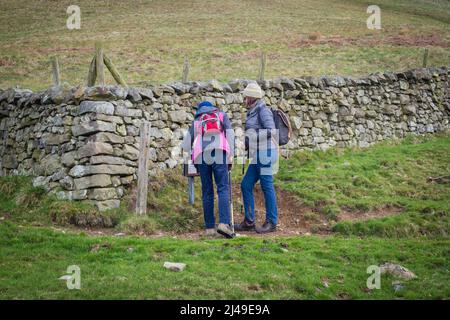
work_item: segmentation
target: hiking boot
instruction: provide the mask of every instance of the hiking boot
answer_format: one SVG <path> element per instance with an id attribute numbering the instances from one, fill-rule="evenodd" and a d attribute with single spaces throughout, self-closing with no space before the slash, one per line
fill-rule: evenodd
<path id="1" fill-rule="evenodd" d="M 217 228 L 217 233 L 221 234 L 222 235 L 227 238 L 234 238 L 235 236 L 235 234 L 231 228 L 230 225 L 221 223 L 220 222 Z"/>
<path id="2" fill-rule="evenodd" d="M 249 222 L 249 221 L 245 219 L 239 224 L 235 224 L 234 227 L 235 231 L 251 231 L 255 230 L 255 223 L 253 222 Z"/>
<path id="3" fill-rule="evenodd" d="M 261 234 L 265 233 L 272 232 L 276 231 L 276 225 L 269 221 L 265 221 L 265 223 L 260 227 L 256 227 L 256 232 Z"/>
<path id="4" fill-rule="evenodd" d="M 200 237 L 205 238 L 216 238 L 220 236 L 217 233 L 215 228 L 206 228 L 202 236 Z"/>

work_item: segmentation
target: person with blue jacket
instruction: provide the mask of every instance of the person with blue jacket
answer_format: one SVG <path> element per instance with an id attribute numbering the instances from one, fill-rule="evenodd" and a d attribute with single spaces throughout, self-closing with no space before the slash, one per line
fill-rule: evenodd
<path id="1" fill-rule="evenodd" d="M 234 238 L 234 233 L 230 223 L 230 183 L 228 173 L 232 163 L 234 148 L 234 132 L 227 114 L 221 111 L 217 108 L 207 101 L 199 102 L 192 124 L 184 138 L 182 148 L 191 154 L 191 158 L 200 175 L 202 188 L 202 197 L 205 226 L 207 236 L 211 236 L 218 233 L 227 238 Z M 219 215 L 219 223 L 216 231 L 215 227 L 214 204 L 214 193 L 213 176 L 217 187 Z"/>
<path id="2" fill-rule="evenodd" d="M 251 161 L 241 183 L 241 187 L 245 216 L 244 220 L 239 224 L 235 224 L 235 231 L 247 231 L 254 230 L 259 233 L 275 232 L 278 220 L 278 213 L 276 195 L 273 182 L 274 166 L 278 159 L 278 150 L 276 128 L 272 112 L 265 104 L 262 98 L 263 94 L 261 89 L 257 83 L 249 83 L 243 92 L 244 98 L 244 102 L 249 109 L 246 115 L 245 129 L 246 135 L 246 149 L 248 152 L 248 157 Z M 253 189 L 255 185 L 259 180 L 265 199 L 266 218 L 264 223 L 261 227 L 255 226 L 255 209 Z"/>

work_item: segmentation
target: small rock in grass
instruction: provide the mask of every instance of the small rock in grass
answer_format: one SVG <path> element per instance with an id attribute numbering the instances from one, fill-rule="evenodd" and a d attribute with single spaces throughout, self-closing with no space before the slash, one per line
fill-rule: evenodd
<path id="1" fill-rule="evenodd" d="M 405 286 L 400 282 L 394 282 L 393 281 L 392 286 L 395 292 L 397 292 L 405 288 Z"/>
<path id="2" fill-rule="evenodd" d="M 90 252 L 97 252 L 101 249 L 99 248 L 110 248 L 111 246 L 111 244 L 106 242 L 105 243 L 99 244 L 94 244 L 91 248 Z"/>
<path id="3" fill-rule="evenodd" d="M 123 236 L 126 234 L 124 233 L 121 232 L 114 234 L 114 236 Z"/>
<path id="4" fill-rule="evenodd" d="M 182 263 L 165 262 L 163 266 L 165 268 L 170 270 L 179 272 L 184 270 L 186 266 L 186 264 Z"/>
<path id="5" fill-rule="evenodd" d="M 133 247 L 129 247 L 127 250 L 127 252 L 131 252 L 130 253 L 134 252 L 134 248 Z"/>
<path id="6" fill-rule="evenodd" d="M 384 263 L 384 264 L 380 266 L 380 270 L 381 274 L 385 274 L 386 273 L 408 280 L 412 279 L 417 278 L 417 276 L 409 270 L 406 268 L 400 265 L 391 263 Z"/>

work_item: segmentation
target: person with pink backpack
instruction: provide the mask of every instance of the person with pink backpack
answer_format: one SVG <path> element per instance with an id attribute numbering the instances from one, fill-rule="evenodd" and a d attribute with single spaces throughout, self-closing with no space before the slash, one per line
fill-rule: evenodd
<path id="1" fill-rule="evenodd" d="M 203 209 L 206 233 L 208 235 L 213 235 L 217 232 L 227 238 L 233 238 L 235 235 L 231 225 L 230 212 L 231 201 L 230 196 L 230 190 L 231 184 L 228 173 L 231 168 L 234 151 L 234 132 L 227 114 L 221 111 L 217 108 L 207 101 L 199 102 L 194 118 L 193 122 L 184 138 L 183 145 L 183 149 L 191 154 L 191 158 L 201 177 Z M 216 231 L 215 227 L 214 204 L 214 190 L 213 177 L 217 188 L 219 216 L 219 223 Z"/>

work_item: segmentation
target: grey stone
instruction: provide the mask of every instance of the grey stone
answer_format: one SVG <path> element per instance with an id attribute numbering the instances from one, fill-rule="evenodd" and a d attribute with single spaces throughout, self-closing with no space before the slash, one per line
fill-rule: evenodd
<path id="1" fill-rule="evenodd" d="M 102 164 L 121 165 L 132 166 L 136 166 L 136 163 L 130 160 L 125 159 L 120 157 L 110 156 L 105 156 L 101 155 L 99 156 L 94 156 L 90 157 L 90 163 L 93 164 Z"/>
<path id="2" fill-rule="evenodd" d="M 4 155 L 2 161 L 2 165 L 4 168 L 11 169 L 15 169 L 18 167 L 18 163 L 19 164 L 15 155 L 7 154 L 8 155 Z"/>
<path id="3" fill-rule="evenodd" d="M 313 127 L 312 130 L 311 134 L 312 134 L 313 137 L 321 137 L 323 134 L 322 130 L 318 128 Z"/>
<path id="4" fill-rule="evenodd" d="M 99 175 L 95 175 L 74 179 L 75 189 L 79 190 L 84 189 L 86 189 L 96 187 L 107 187 L 111 185 L 111 179 L 110 175 L 106 174 L 97 174 Z"/>
<path id="5" fill-rule="evenodd" d="M 77 152 L 73 151 L 65 153 L 61 156 L 61 162 L 67 167 L 71 167 L 74 165 L 75 165 L 77 157 Z"/>
<path id="6" fill-rule="evenodd" d="M 120 200 L 118 200 L 112 199 L 114 200 L 97 201 L 96 200 L 95 205 L 99 211 L 104 211 L 112 209 L 119 208 L 120 206 Z"/>
<path id="7" fill-rule="evenodd" d="M 138 109 L 136 109 L 126 108 L 121 106 L 117 106 L 115 111 L 115 115 L 126 117 L 142 117 L 142 110 Z"/>
<path id="8" fill-rule="evenodd" d="M 79 112 L 80 115 L 87 113 L 93 112 L 94 113 L 100 113 L 108 115 L 113 115 L 114 113 L 114 107 L 112 103 L 104 101 L 82 101 L 80 105 Z"/>
<path id="9" fill-rule="evenodd" d="M 144 88 L 140 87 L 142 88 L 136 88 L 141 96 L 142 98 L 147 99 L 152 99 L 154 97 L 153 92 L 150 88 Z"/>
<path id="10" fill-rule="evenodd" d="M 74 183 L 73 178 L 70 177 L 70 176 L 66 176 L 58 182 L 60 183 L 60 184 L 62 188 L 64 188 L 66 190 L 73 190 L 74 188 Z"/>
<path id="11" fill-rule="evenodd" d="M 178 272 L 182 271 L 186 268 L 186 264 L 182 263 L 166 262 L 164 262 L 163 267 L 170 270 Z"/>
<path id="12" fill-rule="evenodd" d="M 115 188 L 94 188 L 96 189 L 91 189 L 88 194 L 88 198 L 94 200 L 105 200 L 114 199 L 118 196 Z"/>
<path id="13" fill-rule="evenodd" d="M 40 166 L 42 170 L 43 175 L 49 176 L 53 174 L 61 168 L 61 159 L 58 155 L 54 154 L 49 154 L 42 159 L 40 163 Z"/>
<path id="14" fill-rule="evenodd" d="M 120 175 L 129 175 L 135 173 L 135 168 L 122 165 L 114 165 L 102 164 L 100 165 L 86 165 L 88 166 L 78 165 L 74 166 L 69 172 L 69 175 L 73 177 L 81 177 L 89 175 L 101 174 Z"/>
<path id="15" fill-rule="evenodd" d="M 116 134 L 108 132 L 100 132 L 91 136 L 86 140 L 89 142 L 104 142 L 114 144 L 123 144 L 124 142 L 124 138 Z"/>
<path id="16" fill-rule="evenodd" d="M 44 187 L 49 184 L 50 180 L 50 177 L 41 176 L 37 176 L 39 177 L 34 178 L 32 183 L 33 185 L 33 187 Z"/>
<path id="17" fill-rule="evenodd" d="M 101 121 L 91 121 L 89 122 L 85 122 L 78 125 L 72 126 L 72 134 L 75 136 L 85 135 L 89 135 L 98 132 L 115 132 L 115 127 L 117 126 L 113 123 Z"/>
<path id="18" fill-rule="evenodd" d="M 110 144 L 102 142 L 88 142 L 87 144 L 78 149 L 77 154 L 79 159 L 80 158 L 89 157 L 94 155 L 105 154 L 113 154 L 113 148 Z"/>
<path id="19" fill-rule="evenodd" d="M 128 145 L 124 145 L 123 148 L 123 156 L 128 159 L 133 160 L 137 160 L 139 155 L 139 150 L 133 147 Z"/>
<path id="20" fill-rule="evenodd" d="M 59 145 L 67 142 L 70 141 L 71 137 L 71 135 L 69 134 L 55 134 L 45 133 L 42 137 L 41 139 L 43 144 L 46 145 Z"/>
<path id="21" fill-rule="evenodd" d="M 381 265 L 380 266 L 380 270 L 381 274 L 386 274 L 386 273 L 402 278 L 406 280 L 410 280 L 418 277 L 412 272 L 406 268 L 400 265 L 391 263 L 385 263 Z"/>
<path id="22" fill-rule="evenodd" d="M 416 106 L 414 105 L 407 105 L 403 107 L 403 111 L 405 114 L 412 115 L 416 114 Z"/>
<path id="23" fill-rule="evenodd" d="M 185 111 L 183 110 L 179 110 L 175 111 L 170 111 L 169 113 L 169 117 L 171 121 L 179 123 L 183 123 L 186 121 L 187 117 L 187 115 Z"/>
<path id="24" fill-rule="evenodd" d="M 128 94 L 127 98 L 134 102 L 138 102 L 142 100 L 142 98 L 140 94 L 138 89 L 136 88 L 129 88 L 128 90 Z"/>

